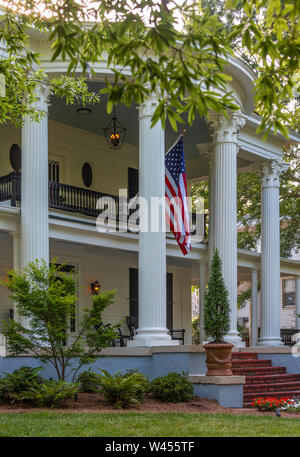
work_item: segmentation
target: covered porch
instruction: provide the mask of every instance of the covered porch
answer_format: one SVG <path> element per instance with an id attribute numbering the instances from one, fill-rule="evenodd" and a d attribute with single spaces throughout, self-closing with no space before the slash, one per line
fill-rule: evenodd
<path id="1" fill-rule="evenodd" d="M 90 279 L 85 278 L 82 288 L 88 288 L 88 283 L 97 279 L 104 288 L 118 288 L 118 283 L 127 285 L 120 299 L 127 311 L 111 315 L 110 320 L 124 318 L 128 313 L 129 284 L 128 273 L 132 259 L 132 268 L 139 269 L 138 290 L 139 328 L 133 344 L 139 346 L 161 346 L 175 344 L 169 333 L 167 318 L 167 274 L 173 268 L 186 272 L 174 282 L 179 291 L 181 306 L 173 315 L 172 328 L 185 328 L 185 343 L 191 343 L 190 285 L 198 281 L 202 298 L 208 278 L 208 267 L 214 247 L 218 248 L 222 259 L 224 279 L 228 290 L 231 310 L 231 328 L 226 338 L 238 347 L 243 345 L 237 329 L 237 285 L 242 269 L 246 268 L 254 285 L 260 270 L 262 289 L 262 319 L 260 341 L 252 335 L 252 345 L 278 346 L 282 344 L 280 336 L 280 272 L 283 264 L 279 254 L 279 177 L 282 169 L 281 152 L 285 139 L 271 134 L 266 144 L 255 132 L 259 120 L 252 112 L 250 97 L 250 75 L 240 69 L 235 74 L 238 83 L 235 89 L 241 101 L 241 113 L 230 113 L 229 120 L 213 114 L 209 120 L 199 119 L 185 136 L 186 166 L 189 192 L 194 181 L 209 180 L 210 191 L 208 237 L 192 246 L 192 250 L 184 259 L 175 241 L 164 233 L 161 226 L 157 232 L 128 233 L 118 230 L 114 233 L 99 233 L 96 228 L 97 200 L 105 195 L 117 203 L 119 189 L 128 189 L 128 194 L 137 190 L 129 177 L 129 169 L 138 171 L 138 193 L 147 199 L 164 196 L 164 154 L 177 136 L 168 126 L 164 132 L 160 125 L 151 128 L 151 118 L 157 102 L 155 95 L 139 107 L 121 108 L 119 112 L 123 123 L 128 122 L 128 135 L 123 149 L 116 151 L 109 149 L 105 137 L 99 133 L 98 119 L 105 125 L 108 119 L 104 103 L 96 107 L 89 118 L 78 115 L 79 106 L 67 107 L 61 101 L 53 99 L 49 110 L 49 93 L 42 87 L 39 94 L 39 107 L 49 114 L 39 123 L 26 120 L 21 132 L 10 126 L 1 127 L 2 140 L 0 153 L 3 159 L 0 171 L 0 229 L 11 237 L 13 252 L 5 264 L 19 268 L 25 266 L 30 260 L 43 258 L 48 261 L 57 254 L 66 251 L 65 260 L 75 264 L 69 252 L 81 252 L 82 261 L 91 265 L 89 272 Z M 236 248 L 236 178 L 238 172 L 249 170 L 254 166 L 262 171 L 262 253 L 241 252 Z M 118 276 L 114 276 L 115 267 L 111 268 L 111 280 L 104 284 L 100 276 L 92 278 L 92 270 L 96 271 L 100 261 L 104 264 L 115 261 L 126 256 L 127 268 Z M 22 170 L 12 171 L 9 153 L 12 144 L 21 144 Z M 49 179 L 49 165 L 59 166 L 59 180 L 56 173 Z M 86 181 L 83 170 L 87 163 L 92 171 L 91 179 Z M 299 278 L 299 263 L 293 264 L 291 274 Z M 95 87 L 102 88 L 101 82 L 92 82 Z M 206 339 L 201 327 L 201 342 Z M 253 304 L 257 288 L 253 287 Z"/>

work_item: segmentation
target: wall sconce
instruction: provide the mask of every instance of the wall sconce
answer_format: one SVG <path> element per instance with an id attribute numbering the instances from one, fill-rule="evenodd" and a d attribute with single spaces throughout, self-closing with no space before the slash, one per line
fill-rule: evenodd
<path id="1" fill-rule="evenodd" d="M 93 282 L 95 283 L 91 283 L 90 287 L 91 285 L 91 288 L 92 294 L 95 295 L 99 294 L 100 288 L 101 287 L 99 283 L 98 282 L 98 281 Z"/>

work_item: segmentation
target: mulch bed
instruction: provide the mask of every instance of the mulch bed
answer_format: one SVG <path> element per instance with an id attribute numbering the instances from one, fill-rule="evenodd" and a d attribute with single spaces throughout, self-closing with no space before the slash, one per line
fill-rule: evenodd
<path id="1" fill-rule="evenodd" d="M 46 410 L 62 413 L 124 413 L 128 412 L 141 413 L 168 413 L 172 412 L 193 413 L 202 413 L 215 414 L 226 413 L 238 415 L 260 415 L 275 416 L 275 412 L 261 412 L 253 408 L 245 408 L 239 409 L 222 407 L 214 400 L 203 399 L 196 397 L 192 400 L 188 402 L 174 403 L 166 403 L 149 397 L 145 400 L 144 404 L 138 407 L 127 409 L 116 409 L 105 403 L 103 396 L 99 394 L 80 393 L 78 396 L 78 401 L 71 400 L 67 401 L 64 409 L 51 409 Z M 45 409 L 39 408 L 33 408 L 25 404 L 19 405 L 0 405 L 0 413 L 13 413 L 36 412 L 45 411 Z M 289 417 L 300 418 L 300 413 L 293 413 L 281 412 L 282 417 Z"/>

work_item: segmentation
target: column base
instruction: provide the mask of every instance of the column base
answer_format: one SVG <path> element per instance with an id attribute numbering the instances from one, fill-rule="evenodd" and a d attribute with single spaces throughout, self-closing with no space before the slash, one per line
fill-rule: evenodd
<path id="1" fill-rule="evenodd" d="M 237 331 L 231 331 L 224 337 L 224 341 L 227 343 L 233 344 L 236 347 L 241 347 L 241 348 L 246 346 L 246 343 L 243 341 L 242 340 Z"/>
<path id="2" fill-rule="evenodd" d="M 279 337 L 275 337 L 275 336 L 273 337 L 263 337 L 258 341 L 257 346 L 283 346 L 283 343 L 281 338 Z"/>
<path id="3" fill-rule="evenodd" d="M 127 347 L 143 347 L 164 346 L 178 346 L 179 344 L 179 340 L 171 340 L 173 339 L 167 340 L 150 339 L 146 339 L 138 338 L 140 339 L 129 340 L 127 343 Z"/>
<path id="4" fill-rule="evenodd" d="M 179 345 L 179 340 L 173 340 L 169 334 L 167 329 L 162 329 L 155 328 L 151 329 L 137 329 L 137 333 L 134 337 L 134 339 L 127 342 L 127 346 L 130 347 L 144 346 L 148 347 L 157 346 L 175 346 Z"/>

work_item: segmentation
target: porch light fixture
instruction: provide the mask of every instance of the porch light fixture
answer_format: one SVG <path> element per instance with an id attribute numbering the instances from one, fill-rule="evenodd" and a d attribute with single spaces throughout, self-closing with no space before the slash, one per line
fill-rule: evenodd
<path id="1" fill-rule="evenodd" d="M 116 107 L 114 106 L 112 119 L 108 124 L 107 126 L 103 128 L 104 133 L 107 139 L 108 144 L 110 148 L 114 149 L 118 149 L 122 147 L 126 135 L 127 129 L 128 128 L 123 127 L 121 123 L 118 120 L 116 116 Z"/>
<path id="2" fill-rule="evenodd" d="M 100 290 L 100 286 L 101 287 L 99 283 L 98 282 L 98 281 L 93 282 L 95 283 L 91 283 L 91 290 L 93 295 L 98 295 Z"/>
<path id="3" fill-rule="evenodd" d="M 92 110 L 91 112 L 91 109 L 83 107 L 77 109 L 77 113 L 85 115 L 91 114 Z"/>

